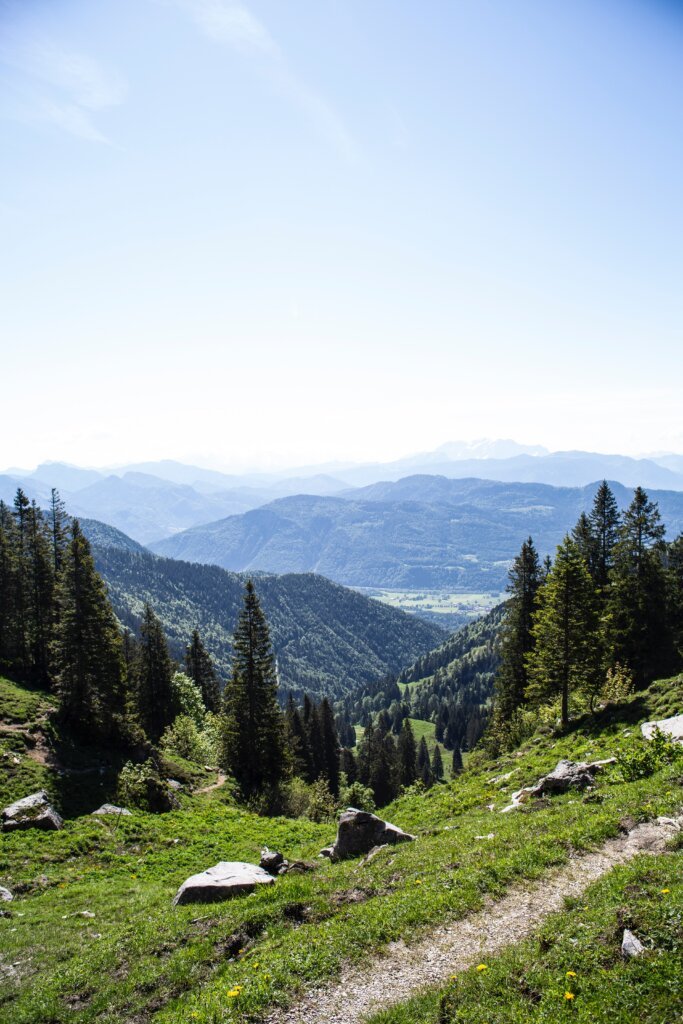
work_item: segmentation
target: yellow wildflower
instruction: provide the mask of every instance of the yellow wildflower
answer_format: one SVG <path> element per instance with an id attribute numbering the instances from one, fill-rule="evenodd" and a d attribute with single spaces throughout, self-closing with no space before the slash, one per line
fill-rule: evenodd
<path id="1" fill-rule="evenodd" d="M 484 971 L 487 969 L 487 965 L 482 963 L 477 966 L 476 970 L 482 972 L 480 971 Z"/>
<path id="2" fill-rule="evenodd" d="M 416 879 L 415 882 L 416 885 L 420 885 L 422 884 L 422 880 L 420 879 Z"/>
<path id="3" fill-rule="evenodd" d="M 670 890 L 669 888 L 664 888 L 660 890 L 661 895 L 662 894 L 667 894 L 671 891 Z"/>
<path id="4" fill-rule="evenodd" d="M 577 976 L 576 972 L 570 970 L 566 972 L 566 977 L 569 978 L 573 978 L 577 977 Z"/>
<path id="5" fill-rule="evenodd" d="M 573 1000 L 575 997 L 573 993 L 571 992 L 566 991 L 564 994 L 564 999 L 568 1001 Z"/>

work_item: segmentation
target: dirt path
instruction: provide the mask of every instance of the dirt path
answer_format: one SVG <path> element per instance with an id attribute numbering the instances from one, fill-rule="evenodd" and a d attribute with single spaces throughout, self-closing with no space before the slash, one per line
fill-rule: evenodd
<path id="1" fill-rule="evenodd" d="M 227 781 L 227 776 L 219 772 L 217 776 L 217 780 L 216 782 L 201 788 L 194 790 L 194 794 L 196 795 L 210 792 L 222 786 Z"/>
<path id="2" fill-rule="evenodd" d="M 529 937 L 550 913 L 562 909 L 564 896 L 578 896 L 593 882 L 615 865 L 624 863 L 640 853 L 660 853 L 671 837 L 683 827 L 683 816 L 675 820 L 664 818 L 635 827 L 630 833 L 607 843 L 599 850 L 574 858 L 566 865 L 551 872 L 535 885 L 525 884 L 514 888 L 499 902 L 491 901 L 482 911 L 431 932 L 410 947 L 402 942 L 391 943 L 383 954 L 366 966 L 346 969 L 338 981 L 327 987 L 311 991 L 289 1010 L 277 1011 L 264 1019 L 264 1024 L 359 1024 L 367 1015 L 404 1001 L 424 986 L 444 983 L 450 976 L 496 953 L 505 946 Z"/>

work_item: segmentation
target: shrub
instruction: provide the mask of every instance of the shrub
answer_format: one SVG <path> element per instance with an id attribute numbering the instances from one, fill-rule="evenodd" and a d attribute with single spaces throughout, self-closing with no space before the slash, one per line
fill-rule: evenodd
<path id="1" fill-rule="evenodd" d="M 119 775 L 117 789 L 117 799 L 121 805 L 159 813 L 170 810 L 176 805 L 175 799 L 170 792 L 167 784 L 160 776 L 156 765 L 151 758 L 142 763 L 136 764 L 130 761 L 124 765 Z"/>
<path id="2" fill-rule="evenodd" d="M 167 727 L 161 738 L 159 745 L 162 751 L 172 757 L 177 756 L 198 764 L 203 764 L 210 760 L 212 751 L 207 737 L 199 731 L 193 718 L 188 715 L 179 715 L 175 720 L 172 725 Z"/>
<path id="3" fill-rule="evenodd" d="M 632 781 L 646 777 L 666 766 L 683 762 L 683 744 L 677 743 L 656 728 L 650 741 L 637 741 L 630 750 L 625 751 L 618 755 L 615 770 L 618 777 L 623 781 Z"/>
<path id="4" fill-rule="evenodd" d="M 372 790 L 358 781 L 348 784 L 343 776 L 341 781 L 339 802 L 342 807 L 354 807 L 358 809 L 370 812 L 374 812 L 376 807 Z"/>
<path id="5" fill-rule="evenodd" d="M 329 788 L 327 780 L 320 778 L 310 785 L 310 800 L 309 805 L 305 813 L 305 817 L 314 822 L 319 823 L 333 820 L 336 814 L 336 807 L 334 798 Z"/>

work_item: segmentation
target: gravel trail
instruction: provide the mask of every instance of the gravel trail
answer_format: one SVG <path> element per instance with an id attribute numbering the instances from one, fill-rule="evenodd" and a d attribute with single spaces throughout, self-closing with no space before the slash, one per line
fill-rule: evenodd
<path id="1" fill-rule="evenodd" d="M 598 850 L 573 858 L 565 865 L 548 873 L 541 881 L 514 886 L 499 902 L 490 901 L 483 910 L 427 934 L 411 945 L 395 942 L 364 966 L 349 966 L 333 984 L 308 992 L 290 1009 L 275 1011 L 263 1019 L 263 1024 L 359 1024 L 372 1013 L 404 1001 L 425 986 L 443 984 L 451 976 L 496 953 L 507 945 L 518 942 L 533 933 L 548 915 L 563 908 L 564 896 L 580 896 L 589 885 L 616 865 L 623 864 L 640 853 L 653 854 L 661 852 L 670 838 L 683 828 L 683 816 L 676 819 L 664 818 L 637 826 L 629 833 L 609 841 Z"/>

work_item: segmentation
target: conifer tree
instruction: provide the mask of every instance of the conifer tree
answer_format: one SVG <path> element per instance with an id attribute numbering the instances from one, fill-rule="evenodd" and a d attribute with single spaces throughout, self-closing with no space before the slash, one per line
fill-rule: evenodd
<path id="1" fill-rule="evenodd" d="M 52 488 L 51 492 L 48 516 L 52 554 L 53 568 L 54 573 L 58 574 L 61 564 L 62 554 L 67 541 L 68 527 L 68 517 L 65 506 L 56 488 Z"/>
<path id="2" fill-rule="evenodd" d="M 666 602 L 665 546 L 663 540 L 665 531 L 657 503 L 651 502 L 644 489 L 637 487 L 631 503 L 624 514 L 614 552 L 614 562 L 610 575 L 608 606 L 613 661 L 631 668 L 637 686 L 642 686 L 671 669 L 673 660 L 672 638 L 667 627 Z"/>
<path id="3" fill-rule="evenodd" d="M 212 660 L 203 644 L 198 630 L 194 628 L 190 644 L 186 647 L 185 665 L 188 676 L 193 680 L 200 690 L 204 704 L 207 710 L 217 714 L 220 709 L 221 697 L 219 684 Z"/>
<path id="4" fill-rule="evenodd" d="M 57 587 L 58 614 L 52 651 L 55 667 L 60 718 L 77 732 L 92 739 L 115 739 L 122 734 L 126 713 L 126 692 L 121 639 L 115 617 L 107 596 L 105 585 L 96 571 L 88 543 L 75 519 L 71 527 L 71 538 L 63 553 Z"/>
<path id="5" fill-rule="evenodd" d="M 541 574 L 538 557 L 532 538 L 530 536 L 524 543 L 510 570 L 507 590 L 510 595 L 501 640 L 501 666 L 496 679 L 495 690 L 496 716 L 499 721 L 505 722 L 517 708 L 524 703 L 528 680 L 527 659 L 534 646 L 532 622 L 537 594 L 541 583 Z"/>
<path id="6" fill-rule="evenodd" d="M 358 779 L 358 766 L 353 753 L 349 748 L 342 748 L 340 759 L 340 771 L 344 774 L 349 785 L 353 784 Z"/>
<path id="7" fill-rule="evenodd" d="M 444 772 L 443 761 L 440 747 L 437 742 L 432 758 L 432 773 L 435 781 L 439 782 L 444 780 Z"/>
<path id="8" fill-rule="evenodd" d="M 599 548 L 590 519 L 586 513 L 582 512 L 572 531 L 571 535 L 593 579 L 597 582 L 599 554 Z"/>
<path id="9" fill-rule="evenodd" d="M 456 746 L 453 751 L 452 762 L 452 776 L 454 777 L 462 772 L 463 768 L 463 764 L 462 755 L 460 749 Z"/>
<path id="10" fill-rule="evenodd" d="M 33 501 L 27 512 L 26 552 L 30 585 L 30 652 L 31 678 L 45 687 L 50 683 L 50 662 L 49 651 L 54 615 L 54 574 L 51 549 L 46 525 L 43 515 Z"/>
<path id="11" fill-rule="evenodd" d="M 16 671 L 18 659 L 17 589 L 18 585 L 17 546 L 16 530 L 13 517 L 7 505 L 0 501 L 0 670 L 12 674 Z"/>
<path id="12" fill-rule="evenodd" d="M 554 698 L 560 698 L 562 727 L 568 726 L 570 697 L 577 692 L 591 693 L 597 688 L 602 661 L 602 649 L 596 590 L 586 564 L 575 542 L 567 536 L 563 543 L 558 546 L 555 561 L 546 581 L 539 593 L 539 605 L 534 617 L 532 631 L 535 644 L 528 658 L 529 683 L 526 696 L 535 704 Z"/>
<path id="13" fill-rule="evenodd" d="M 596 493 L 590 516 L 591 531 L 594 539 L 596 548 L 594 574 L 595 582 L 599 588 L 604 589 L 608 583 L 610 570 L 612 566 L 614 548 L 617 541 L 621 518 L 616 500 L 606 480 L 603 480 Z"/>
<path id="14" fill-rule="evenodd" d="M 334 720 L 334 715 L 328 699 L 324 698 L 316 712 L 319 720 L 319 727 L 322 743 L 323 759 L 321 776 L 327 780 L 331 794 L 336 797 L 339 792 L 339 753 L 340 747 Z"/>
<path id="15" fill-rule="evenodd" d="M 418 775 L 421 779 L 426 787 L 430 787 L 433 783 L 433 777 L 431 761 L 425 737 L 423 735 L 418 746 L 417 761 L 417 765 Z"/>
<path id="16" fill-rule="evenodd" d="M 139 721 L 149 739 L 156 745 L 167 727 L 173 723 L 177 712 L 172 684 L 173 666 L 168 650 L 166 638 L 160 621 L 148 603 L 144 608 L 137 651 L 137 660 L 135 674 L 137 708 Z"/>
<path id="17" fill-rule="evenodd" d="M 411 722 L 407 716 L 403 721 L 402 729 L 398 741 L 398 765 L 400 785 L 406 787 L 412 785 L 418 777 L 417 764 L 417 749 Z"/>
<path id="18" fill-rule="evenodd" d="M 277 682 L 275 662 L 266 619 L 260 605 L 253 583 L 250 579 L 246 584 L 243 607 L 235 630 L 232 675 L 225 688 L 224 699 L 226 724 L 221 756 L 222 765 L 236 780 L 244 797 L 248 798 L 264 790 L 274 788 L 285 778 L 287 771 L 283 739 L 283 720 L 276 698 Z"/>
<path id="19" fill-rule="evenodd" d="M 683 532 L 668 546 L 667 559 L 667 602 L 668 619 L 674 655 L 675 668 L 679 669 L 683 660 Z"/>

